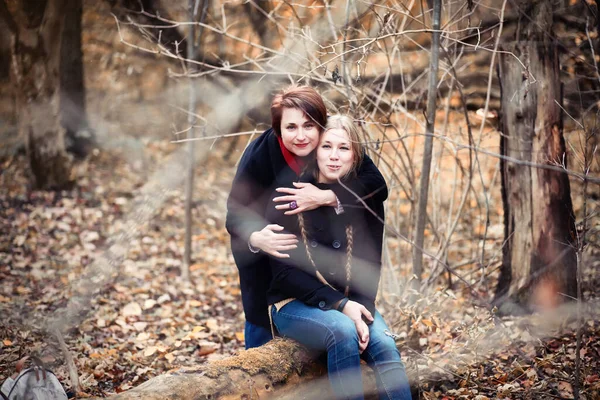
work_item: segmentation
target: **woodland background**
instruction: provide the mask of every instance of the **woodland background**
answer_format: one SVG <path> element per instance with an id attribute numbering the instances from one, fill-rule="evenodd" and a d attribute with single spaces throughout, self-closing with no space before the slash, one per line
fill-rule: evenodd
<path id="1" fill-rule="evenodd" d="M 242 398 L 293 397 L 310 398 L 303 371 L 299 379 L 276 375 L 268 368 L 283 368 L 286 348 L 274 347 L 271 355 L 243 351 L 243 316 L 236 273 L 225 228 L 225 203 L 236 166 L 246 144 L 269 125 L 269 101 L 277 89 L 296 82 L 313 85 L 322 93 L 331 112 L 349 113 L 360 123 L 369 152 L 387 179 L 391 194 L 386 204 L 386 240 L 378 305 L 396 336 L 416 393 L 423 399 L 548 398 L 600 398 L 600 357 L 598 303 L 600 248 L 598 127 L 600 42 L 598 5 L 594 0 L 268 1 L 54 0 L 36 1 L 0 0 L 0 356 L 0 382 L 12 373 L 19 358 L 33 353 L 53 368 L 73 396 L 105 397 L 124 392 L 171 370 L 214 379 L 215 397 Z M 186 387 L 153 386 L 159 399 L 170 389 L 185 399 Z M 206 372 L 211 365 L 237 384 L 232 387 Z M 429 140 L 432 172 L 422 175 Z M 440 28 L 435 30 L 435 6 L 441 6 Z M 242 378 L 227 371 L 243 370 Z"/>

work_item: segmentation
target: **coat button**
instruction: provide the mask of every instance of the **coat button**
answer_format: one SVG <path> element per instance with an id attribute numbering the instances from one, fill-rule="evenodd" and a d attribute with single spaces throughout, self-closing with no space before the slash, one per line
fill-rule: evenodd
<path id="1" fill-rule="evenodd" d="M 325 301 L 321 301 L 318 303 L 319 307 L 320 308 L 324 308 L 326 304 Z"/>
<path id="2" fill-rule="evenodd" d="M 310 243 L 310 246 L 314 248 L 317 247 L 318 244 L 316 240 L 312 240 Z"/>
<path id="3" fill-rule="evenodd" d="M 335 240 L 332 242 L 332 246 L 336 249 L 340 248 L 341 246 L 341 244 L 339 240 Z"/>

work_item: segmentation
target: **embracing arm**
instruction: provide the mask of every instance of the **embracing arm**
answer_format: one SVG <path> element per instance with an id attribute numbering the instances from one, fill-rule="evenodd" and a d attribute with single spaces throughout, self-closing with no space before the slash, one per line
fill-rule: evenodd
<path id="1" fill-rule="evenodd" d="M 261 179 L 266 173 L 271 172 L 264 166 L 264 162 L 256 157 L 250 146 L 244 154 L 238 167 L 227 202 L 226 228 L 234 240 L 247 243 L 251 234 L 261 230 L 266 224 L 261 212 L 261 206 L 266 188 L 266 184 L 265 179 Z"/>
<path id="2" fill-rule="evenodd" d="M 381 173 L 368 155 L 366 153 L 364 159 L 358 170 L 356 179 L 353 179 L 343 185 L 339 184 L 332 185 L 332 190 L 343 205 L 350 204 L 358 204 L 357 196 L 363 199 L 370 198 L 371 201 L 383 203 L 388 198 L 388 190 L 386 182 Z"/>

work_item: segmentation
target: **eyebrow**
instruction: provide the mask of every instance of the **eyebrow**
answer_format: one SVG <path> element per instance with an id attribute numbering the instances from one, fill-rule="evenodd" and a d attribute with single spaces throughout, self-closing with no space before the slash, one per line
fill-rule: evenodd
<path id="1" fill-rule="evenodd" d="M 346 146 L 350 146 L 350 143 L 348 142 L 340 142 L 342 143 L 337 143 L 341 146 L 345 145 Z M 327 140 L 324 140 L 322 144 L 332 144 L 331 141 Z"/>

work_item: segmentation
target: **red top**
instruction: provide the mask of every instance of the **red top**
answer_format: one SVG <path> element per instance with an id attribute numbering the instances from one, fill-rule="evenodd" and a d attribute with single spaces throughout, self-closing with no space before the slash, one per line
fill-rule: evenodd
<path id="1" fill-rule="evenodd" d="M 276 134 L 282 153 L 284 158 L 289 167 L 299 176 L 306 163 L 303 159 L 295 155 L 286 148 L 280 136 Z"/>

